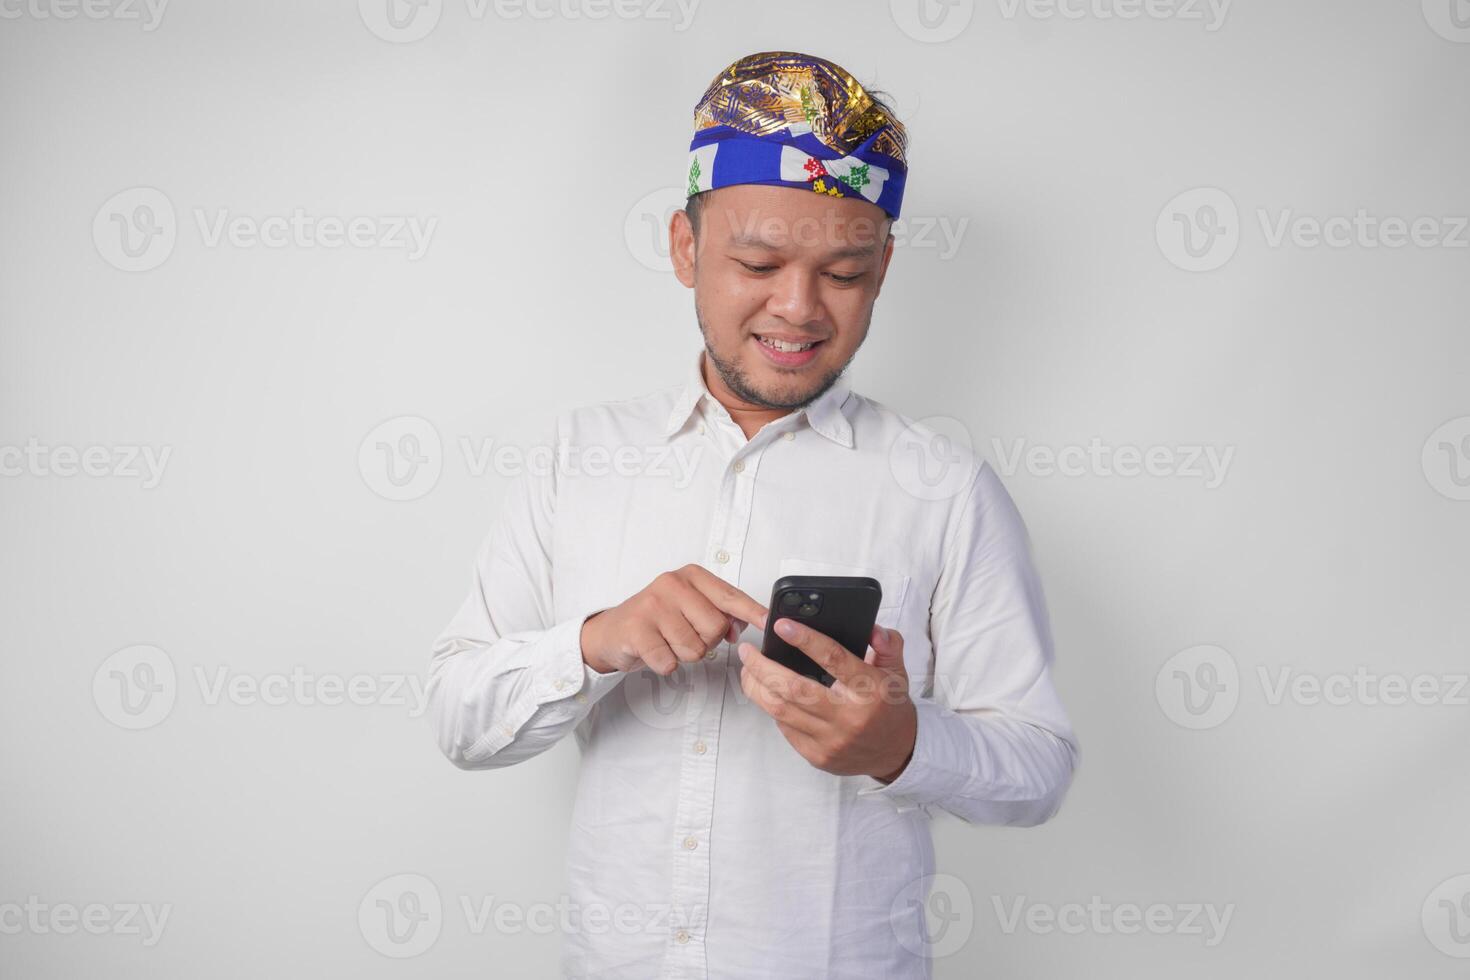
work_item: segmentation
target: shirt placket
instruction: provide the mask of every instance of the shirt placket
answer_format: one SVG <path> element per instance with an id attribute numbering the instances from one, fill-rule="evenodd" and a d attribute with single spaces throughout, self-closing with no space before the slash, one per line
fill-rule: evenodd
<path id="1" fill-rule="evenodd" d="M 710 846 L 720 729 L 727 684 L 723 680 L 728 665 L 719 661 L 734 655 L 736 644 L 724 642 L 710 651 L 702 662 L 682 669 L 691 670 L 691 694 L 682 735 L 681 769 L 673 838 L 672 910 L 669 947 L 662 978 L 707 978 L 705 943 L 710 911 Z M 756 473 L 766 440 L 746 442 L 742 432 L 721 408 L 704 414 L 696 436 L 709 439 L 726 462 L 701 564 L 725 581 L 738 586 L 751 513 Z M 739 855 L 725 855 L 724 860 L 740 860 Z"/>

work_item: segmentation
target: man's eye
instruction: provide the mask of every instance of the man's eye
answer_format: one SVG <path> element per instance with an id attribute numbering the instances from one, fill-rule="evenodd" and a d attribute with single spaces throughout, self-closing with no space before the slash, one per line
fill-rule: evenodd
<path id="1" fill-rule="evenodd" d="M 749 271 L 756 273 L 762 273 L 770 271 L 775 268 L 772 266 L 760 266 L 754 265 L 741 261 L 741 264 Z"/>
<path id="2" fill-rule="evenodd" d="M 832 280 L 840 284 L 850 284 L 862 278 L 863 274 L 860 273 L 846 276 L 835 274 L 829 274 Z"/>

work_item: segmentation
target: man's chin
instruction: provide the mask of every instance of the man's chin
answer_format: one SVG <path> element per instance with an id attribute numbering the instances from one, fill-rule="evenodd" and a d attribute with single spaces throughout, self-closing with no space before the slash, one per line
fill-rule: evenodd
<path id="1" fill-rule="evenodd" d="M 745 399 L 769 408 L 794 410 L 806 406 L 831 385 L 827 380 L 827 372 L 813 369 L 785 372 L 762 367 L 755 371 L 744 371 L 747 391 L 742 395 Z"/>
<path id="2" fill-rule="evenodd" d="M 706 343 L 706 353 L 729 390 L 748 404 L 771 409 L 790 411 L 802 408 L 817 398 L 835 383 L 841 371 L 834 371 L 824 363 L 814 362 L 798 368 L 784 368 L 771 363 L 754 350 L 737 351 L 737 356 L 729 360 L 718 357 Z"/>

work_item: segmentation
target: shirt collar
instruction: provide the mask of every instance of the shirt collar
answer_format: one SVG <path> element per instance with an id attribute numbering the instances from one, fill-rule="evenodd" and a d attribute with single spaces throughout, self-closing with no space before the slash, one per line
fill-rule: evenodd
<path id="1" fill-rule="evenodd" d="M 795 411 L 792 415 L 804 415 L 812 429 L 828 439 L 847 448 L 852 448 L 854 444 L 851 425 L 842 410 L 851 392 L 850 386 L 840 377 L 831 387 L 809 405 Z M 663 429 L 664 438 L 670 438 L 686 424 L 702 401 L 706 399 L 718 411 L 723 412 L 723 408 L 709 391 L 703 379 L 702 368 L 704 353 L 701 349 L 693 360 L 685 382 L 676 394 L 675 402 Z"/>

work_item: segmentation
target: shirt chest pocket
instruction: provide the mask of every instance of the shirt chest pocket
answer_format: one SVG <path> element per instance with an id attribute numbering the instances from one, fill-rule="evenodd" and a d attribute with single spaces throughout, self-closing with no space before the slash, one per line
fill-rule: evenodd
<path id="1" fill-rule="evenodd" d="M 899 621 L 909 584 L 909 576 L 896 570 L 864 565 L 856 565 L 819 561 L 796 557 L 782 557 L 778 565 L 778 576 L 783 577 L 790 575 L 837 576 L 859 576 L 873 578 L 880 583 L 882 594 L 878 609 L 877 620 L 880 625 L 895 626 Z"/>

